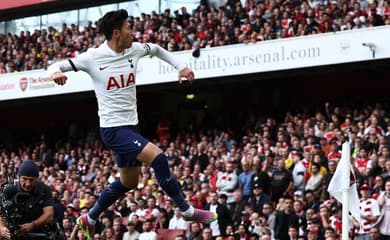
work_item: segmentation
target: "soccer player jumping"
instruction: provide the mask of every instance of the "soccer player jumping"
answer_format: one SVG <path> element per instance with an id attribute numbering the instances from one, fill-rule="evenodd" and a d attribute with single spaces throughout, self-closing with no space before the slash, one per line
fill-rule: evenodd
<path id="1" fill-rule="evenodd" d="M 136 70 L 139 59 L 148 55 L 156 56 L 175 67 L 179 72 L 178 76 L 180 83 L 182 78 L 186 78 L 191 82 L 195 80 L 193 71 L 177 60 L 172 54 L 155 44 L 133 42 L 131 27 L 128 21 L 128 14 L 126 10 L 119 10 L 106 13 L 99 21 L 99 28 L 107 40 L 97 48 L 91 48 L 86 52 L 82 53 L 74 58 L 58 62 L 51 65 L 48 70 L 55 83 L 62 85 L 66 83 L 67 77 L 63 72 L 80 70 L 89 74 L 93 80 L 93 84 L 98 104 L 98 113 L 100 121 L 100 132 L 104 144 L 115 152 L 115 160 L 120 172 L 120 179 L 110 184 L 100 195 L 95 205 L 90 209 L 89 213 L 78 218 L 77 223 L 89 240 L 93 238 L 95 222 L 101 213 L 128 191 L 137 187 L 141 164 L 144 163 L 153 168 L 159 185 L 181 210 L 186 218 L 205 223 L 209 223 L 217 219 L 217 215 L 211 212 L 194 208 L 187 203 L 176 179 L 170 171 L 168 166 L 167 159 L 162 150 L 139 134 L 135 84 Z"/>

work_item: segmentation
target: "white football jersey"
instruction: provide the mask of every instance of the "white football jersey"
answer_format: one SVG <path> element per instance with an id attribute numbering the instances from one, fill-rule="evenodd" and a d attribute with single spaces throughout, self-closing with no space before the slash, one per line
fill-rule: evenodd
<path id="1" fill-rule="evenodd" d="M 186 65 L 176 60 L 173 55 L 164 49 L 157 45 L 149 43 L 142 43 L 134 42 L 131 47 L 120 53 L 115 52 L 107 45 L 106 41 L 97 48 L 92 48 L 74 58 L 55 63 L 48 68 L 50 74 L 59 71 L 63 72 L 72 71 L 83 71 L 89 74 L 93 81 L 93 85 L 98 104 L 98 112 L 101 127 L 113 127 L 138 124 L 136 89 L 136 71 L 139 59 L 147 55 L 153 55 L 165 61 L 173 66 L 178 70 L 182 70 Z"/>

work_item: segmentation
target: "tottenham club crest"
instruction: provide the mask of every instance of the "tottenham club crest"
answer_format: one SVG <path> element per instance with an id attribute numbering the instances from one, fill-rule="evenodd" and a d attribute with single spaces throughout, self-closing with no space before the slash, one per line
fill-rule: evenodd
<path id="1" fill-rule="evenodd" d="M 129 63 L 131 68 L 134 68 L 133 61 L 130 57 L 128 60 Z"/>
<path id="2" fill-rule="evenodd" d="M 28 79 L 25 77 L 24 77 L 20 79 L 20 88 L 23 92 L 27 89 L 28 83 Z"/>

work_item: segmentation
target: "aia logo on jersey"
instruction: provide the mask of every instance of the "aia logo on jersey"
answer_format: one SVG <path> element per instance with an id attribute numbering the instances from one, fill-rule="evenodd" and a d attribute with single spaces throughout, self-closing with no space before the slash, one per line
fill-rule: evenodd
<path id="1" fill-rule="evenodd" d="M 118 77 L 120 78 L 116 78 L 112 76 L 109 77 L 107 85 L 107 90 L 123 88 L 130 86 L 135 84 L 135 76 L 133 73 L 129 73 L 128 77 L 122 74 Z"/>
<path id="2" fill-rule="evenodd" d="M 23 92 L 27 89 L 28 83 L 28 79 L 25 77 L 24 77 L 20 79 L 20 88 Z"/>

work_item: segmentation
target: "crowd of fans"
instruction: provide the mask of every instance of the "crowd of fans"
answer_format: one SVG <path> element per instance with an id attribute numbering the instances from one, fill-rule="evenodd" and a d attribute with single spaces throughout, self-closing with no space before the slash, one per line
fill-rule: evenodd
<path id="1" fill-rule="evenodd" d="M 247 239 L 327 239 L 341 239 L 341 206 L 326 191 L 341 156 L 341 143 L 348 141 L 351 146 L 351 159 L 362 201 L 369 199 L 371 208 L 375 210 L 384 192 L 385 182 L 390 173 L 389 137 L 390 133 L 390 114 L 385 107 L 378 103 L 367 107 L 339 107 L 326 104 L 323 111 L 307 113 L 286 113 L 283 120 L 278 121 L 272 117 L 261 120 L 254 115 L 249 116 L 242 124 L 242 134 L 226 129 L 209 129 L 205 126 L 201 129 L 184 130 L 175 136 L 164 135 L 162 139 L 154 140 L 168 156 L 170 168 L 179 181 L 187 200 L 194 206 L 219 212 L 219 220 L 209 225 L 203 225 L 197 222 L 187 222 L 173 203 L 157 185 L 152 169 L 142 165 L 138 188 L 130 191 L 102 214 L 97 222 L 95 239 L 157 239 L 157 233 L 164 229 L 183 230 L 175 239 L 216 239 L 220 240 Z M 63 139 L 49 142 L 44 135 L 37 141 L 11 148 L 4 145 L 0 150 L 0 176 L 3 180 L 6 175 L 15 174 L 22 161 L 26 159 L 33 159 L 41 168 L 40 178 L 52 188 L 56 206 L 55 220 L 61 224 L 68 239 L 84 239 L 81 232 L 74 227 L 76 218 L 91 207 L 104 187 L 119 177 L 118 170 L 114 163 L 113 153 L 107 150 L 94 133 L 82 138 L 67 140 Z M 374 240 L 379 233 L 378 227 L 368 227 L 364 222 L 365 228 L 358 229 L 356 223 L 350 234 L 371 234 Z M 376 215 L 362 212 L 363 221 L 370 221 L 368 226 L 372 226 L 379 218 L 363 218 Z"/>
<path id="2" fill-rule="evenodd" d="M 155 43 L 170 51 L 176 51 L 218 46 L 241 43 L 248 43 L 281 38 L 286 38 L 305 35 L 363 28 L 390 24 L 390 0 L 384 0 L 306 0 L 302 1 L 294 0 L 266 0 L 262 1 L 254 0 L 247 0 L 244 5 L 240 0 L 227 0 L 225 5 L 218 6 L 210 4 L 208 0 L 202 0 L 199 6 L 192 13 L 188 13 L 185 7 L 172 13 L 169 9 L 160 14 L 153 12 L 149 14 L 143 13 L 141 17 L 130 17 L 135 41 Z M 84 29 L 74 24 L 69 26 L 65 22 L 60 30 L 52 27 L 31 32 L 23 31 L 18 35 L 6 34 L 0 34 L 0 74 L 44 68 L 56 60 L 74 56 L 92 47 L 96 47 L 104 41 L 104 37 L 98 33 L 94 25 L 91 21 Z"/>
<path id="3" fill-rule="evenodd" d="M 143 165 L 137 189 L 132 190 L 114 204 L 100 216 L 96 228 L 95 239 L 157 239 L 157 233 L 163 229 L 184 230 L 174 239 L 216 239 L 220 240 L 245 239 L 339 239 L 341 234 L 341 205 L 330 197 L 326 189 L 341 157 L 341 144 L 347 140 L 352 146 L 352 160 L 360 193 L 363 200 L 369 199 L 374 205 L 384 192 L 385 182 L 390 173 L 389 137 L 390 133 L 390 112 L 379 104 L 362 108 L 340 107 L 326 105 L 323 111 L 309 113 L 286 113 L 282 122 L 270 117 L 262 121 L 251 115 L 243 124 L 242 134 L 226 129 L 201 129 L 184 132 L 156 141 L 168 157 L 171 170 L 179 180 L 187 200 L 197 207 L 219 212 L 219 220 L 209 225 L 185 221 L 176 207 L 158 186 L 154 178 L 153 170 Z M 135 41 L 156 43 L 170 51 L 176 51 L 260 41 L 390 24 L 390 1 L 335 1 L 282 1 L 270 0 L 245 2 L 230 0 L 224 6 L 214 7 L 204 0 L 191 15 L 184 7 L 172 13 L 168 10 L 161 14 L 153 13 L 130 18 Z M 56 217 L 68 239 L 83 239 L 82 232 L 75 228 L 75 219 L 92 207 L 101 191 L 119 176 L 112 153 L 104 147 L 96 133 L 84 138 L 50 142 L 43 135 L 40 140 L 13 149 L 6 147 L 0 149 L 0 179 L 15 173 L 24 159 L 33 159 L 41 168 L 40 178 L 52 188 L 56 206 Z M 103 42 L 104 38 L 91 21 L 82 31 L 77 25 L 63 24 L 62 30 L 53 28 L 22 32 L 18 35 L 0 35 L 0 74 L 44 68 L 56 60 L 74 56 Z M 356 225 L 351 234 L 371 234 L 373 240 L 378 234 L 379 228 L 358 229 Z M 379 219 L 370 218 L 369 225 Z"/>

